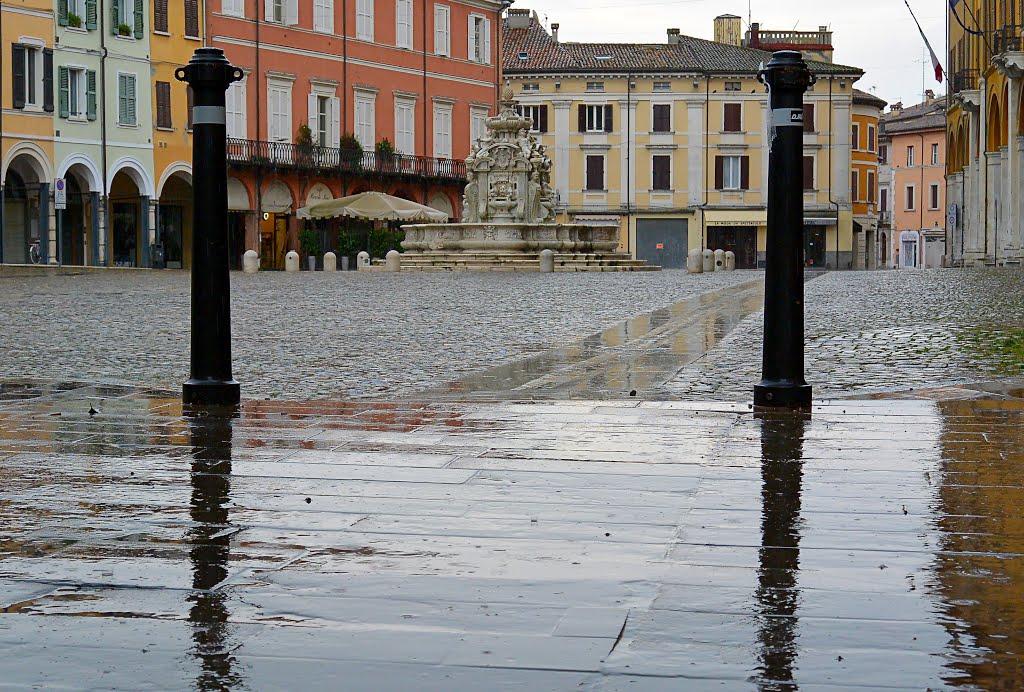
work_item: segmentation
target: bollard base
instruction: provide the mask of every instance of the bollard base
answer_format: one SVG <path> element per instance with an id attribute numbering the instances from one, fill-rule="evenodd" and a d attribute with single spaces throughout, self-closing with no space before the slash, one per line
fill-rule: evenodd
<path id="1" fill-rule="evenodd" d="M 812 405 L 812 387 L 806 384 L 800 385 L 781 383 L 764 383 L 754 386 L 754 407 L 792 408 L 809 409 Z"/>
<path id="2" fill-rule="evenodd" d="M 200 406 L 237 406 L 240 402 L 240 383 L 234 380 L 228 381 L 202 379 L 204 380 L 191 379 L 183 384 L 183 403 L 187 405 Z"/>

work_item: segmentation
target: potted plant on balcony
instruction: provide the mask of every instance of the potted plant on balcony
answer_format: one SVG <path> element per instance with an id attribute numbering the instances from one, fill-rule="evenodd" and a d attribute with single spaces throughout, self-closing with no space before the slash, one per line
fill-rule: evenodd
<path id="1" fill-rule="evenodd" d="M 307 256 L 308 267 L 310 271 L 315 271 L 316 267 L 317 258 L 320 253 L 320 240 L 318 231 L 307 225 L 301 232 L 299 236 L 300 246 L 301 251 Z"/>
<path id="2" fill-rule="evenodd" d="M 359 171 L 361 168 L 363 149 L 361 144 L 354 134 L 350 133 L 346 133 L 341 138 L 339 143 L 340 157 L 340 165 L 343 170 L 354 171 Z"/>
<path id="3" fill-rule="evenodd" d="M 391 173 L 396 172 L 397 155 L 394 146 L 386 136 L 375 144 L 375 149 L 378 171 Z"/>
<path id="4" fill-rule="evenodd" d="M 311 165 L 313 158 L 313 150 L 314 146 L 313 141 L 312 130 L 306 122 L 299 126 L 295 139 L 296 151 L 296 165 L 307 167 Z"/>
<path id="5" fill-rule="evenodd" d="M 118 26 L 118 35 L 124 37 L 128 37 L 132 35 L 133 31 L 132 27 L 125 23 L 120 23 Z"/>
<path id="6" fill-rule="evenodd" d="M 69 12 L 67 17 L 68 21 L 68 26 L 72 28 L 81 28 L 82 21 L 80 16 L 72 12 Z"/>

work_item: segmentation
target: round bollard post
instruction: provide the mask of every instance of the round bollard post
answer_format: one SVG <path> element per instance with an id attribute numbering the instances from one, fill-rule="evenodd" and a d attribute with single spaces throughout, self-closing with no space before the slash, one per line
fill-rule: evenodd
<path id="1" fill-rule="evenodd" d="M 710 273 L 714 271 L 714 253 L 709 248 L 702 251 L 702 270 L 706 273 Z"/>
<path id="2" fill-rule="evenodd" d="M 349 255 L 345 255 L 341 257 L 341 265 L 340 269 L 343 273 L 349 271 Z"/>
<path id="3" fill-rule="evenodd" d="M 285 272 L 296 272 L 300 271 L 300 259 L 298 253 L 294 251 L 289 251 L 285 257 Z"/>
<path id="4" fill-rule="evenodd" d="M 259 270 L 259 257 L 255 250 L 248 250 L 243 255 L 243 269 L 244 273 L 257 273 Z"/>
<path id="5" fill-rule="evenodd" d="M 327 252 L 324 256 L 323 264 L 324 268 L 324 272 L 337 272 L 337 258 L 334 252 Z"/>
<path id="6" fill-rule="evenodd" d="M 736 268 L 736 257 L 735 253 L 731 251 L 727 251 L 725 254 L 725 271 L 734 271 Z"/>
<path id="7" fill-rule="evenodd" d="M 396 250 L 391 250 L 386 254 L 385 261 L 385 271 L 396 273 L 401 271 L 401 254 Z"/>
<path id="8" fill-rule="evenodd" d="M 226 91 L 230 84 L 243 78 L 243 71 L 229 63 L 221 49 L 203 47 L 196 50 L 188 65 L 175 70 L 175 78 L 190 85 L 193 95 L 193 160 L 192 165 L 193 225 L 191 285 L 191 341 L 190 378 L 183 386 L 183 404 L 201 406 L 237 406 L 240 402 L 240 385 L 232 377 L 231 339 L 226 137 Z"/>
<path id="9" fill-rule="evenodd" d="M 554 273 L 555 267 L 555 261 L 554 252 L 549 249 L 545 249 L 540 254 L 540 273 Z"/>
<path id="10" fill-rule="evenodd" d="M 695 249 L 688 252 L 687 265 L 688 273 L 695 274 L 703 273 L 703 260 L 702 251 L 699 249 Z"/>
<path id="11" fill-rule="evenodd" d="M 368 252 L 363 251 L 358 253 L 356 261 L 357 271 L 365 271 L 371 268 L 370 256 Z"/>
<path id="12" fill-rule="evenodd" d="M 714 271 L 723 271 L 726 269 L 725 264 L 725 250 L 719 249 L 714 251 Z"/>
<path id="13" fill-rule="evenodd" d="M 803 200 L 803 96 L 814 80 L 800 52 L 779 50 L 759 76 L 769 91 L 769 160 L 764 328 L 762 379 L 754 388 L 754 406 L 809 408 L 812 403 L 812 390 L 804 378 L 804 283 L 802 258 Z"/>

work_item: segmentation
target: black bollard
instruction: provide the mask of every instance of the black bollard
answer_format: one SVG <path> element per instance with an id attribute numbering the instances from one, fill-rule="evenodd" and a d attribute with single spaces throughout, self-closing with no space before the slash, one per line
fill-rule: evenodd
<path id="1" fill-rule="evenodd" d="M 196 50 L 189 64 L 175 71 L 177 81 L 187 82 L 193 91 L 193 264 L 191 274 L 191 351 L 190 378 L 183 386 L 183 403 L 191 405 L 236 405 L 240 403 L 240 384 L 233 379 L 231 351 L 229 254 L 227 218 L 226 91 L 231 82 L 242 80 L 242 70 L 231 65 L 220 49 L 204 47 Z"/>
<path id="2" fill-rule="evenodd" d="M 812 389 L 804 380 L 803 193 L 803 94 L 815 82 L 799 51 L 779 51 L 758 76 L 769 90 L 769 133 L 770 139 L 767 224 L 765 303 L 762 380 L 754 389 L 754 406 L 808 408 L 812 401 Z"/>

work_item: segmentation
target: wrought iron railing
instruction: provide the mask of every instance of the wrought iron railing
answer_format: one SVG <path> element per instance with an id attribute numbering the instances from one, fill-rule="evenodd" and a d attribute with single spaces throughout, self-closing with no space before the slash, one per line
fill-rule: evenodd
<path id="1" fill-rule="evenodd" d="M 832 31 L 779 31 L 759 29 L 757 32 L 749 31 L 747 35 L 747 41 L 750 47 L 756 47 L 792 45 L 832 46 Z"/>
<path id="2" fill-rule="evenodd" d="M 992 49 L 996 55 L 1006 52 L 1016 51 L 1018 52 L 1022 50 L 1022 30 L 1024 27 L 1017 25 L 1007 25 L 994 31 L 993 36 Z"/>
<path id="3" fill-rule="evenodd" d="M 957 72 L 953 75 L 952 82 L 953 93 L 958 93 L 962 91 L 974 90 L 978 88 L 979 72 L 975 70 L 964 69 Z"/>
<path id="4" fill-rule="evenodd" d="M 879 212 L 879 224 L 887 226 L 891 225 L 892 219 L 892 212 L 883 210 Z"/>
<path id="5" fill-rule="evenodd" d="M 227 157 L 230 165 L 294 169 L 373 175 L 421 177 L 462 181 L 466 179 L 466 165 L 462 160 L 392 154 L 383 154 L 373 151 L 348 150 L 333 147 L 229 138 L 227 142 Z"/>

